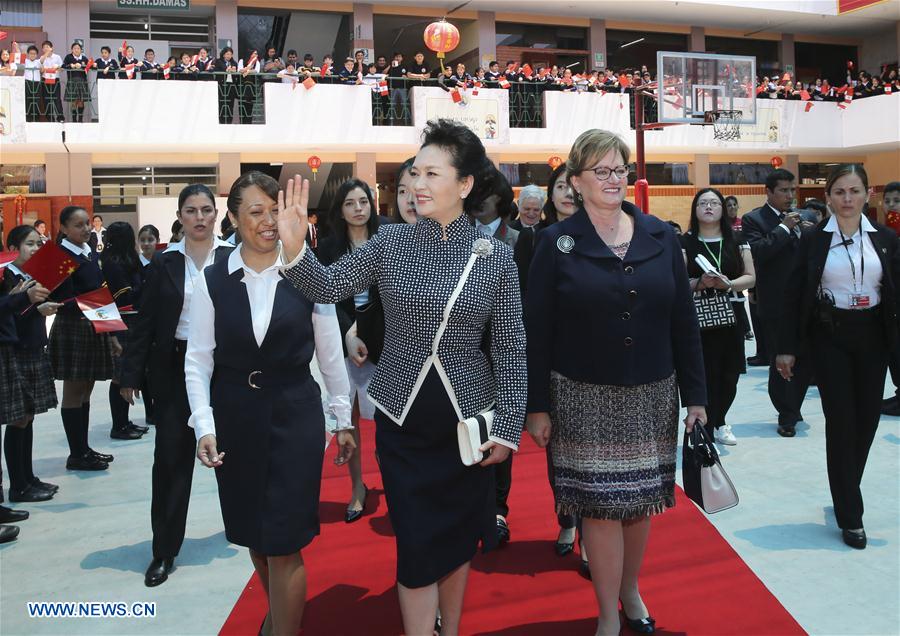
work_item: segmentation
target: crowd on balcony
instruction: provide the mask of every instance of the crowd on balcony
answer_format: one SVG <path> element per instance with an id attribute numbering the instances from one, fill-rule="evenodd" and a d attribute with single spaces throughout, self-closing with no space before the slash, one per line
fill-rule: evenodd
<path id="1" fill-rule="evenodd" d="M 765 76 L 757 81 L 756 96 L 761 99 L 781 99 L 811 101 L 846 101 L 886 94 L 900 93 L 900 79 L 896 68 L 882 67 L 880 75 L 874 75 L 864 70 L 859 71 L 855 78 L 852 73 L 852 63 L 848 62 L 848 71 L 841 85 L 834 84 L 827 78 L 816 78 L 815 81 L 805 83 L 792 77 L 789 72 L 781 75 Z"/>

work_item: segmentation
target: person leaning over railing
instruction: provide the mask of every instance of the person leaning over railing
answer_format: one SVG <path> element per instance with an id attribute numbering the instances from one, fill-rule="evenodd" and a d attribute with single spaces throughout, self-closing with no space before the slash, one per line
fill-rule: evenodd
<path id="1" fill-rule="evenodd" d="M 96 75 L 96 79 L 116 79 L 116 72 L 119 68 L 118 62 L 111 56 L 111 48 L 108 46 L 101 46 L 101 57 L 95 61 Z"/>
<path id="2" fill-rule="evenodd" d="M 239 60 L 238 65 L 238 70 L 241 75 L 239 85 L 240 95 L 239 112 L 241 124 L 251 124 L 253 121 L 253 112 L 260 85 L 258 76 L 261 67 L 261 63 L 256 55 L 256 50 L 250 50 L 247 54 L 247 60 L 246 65 L 243 59 Z"/>
<path id="3" fill-rule="evenodd" d="M 144 58 L 136 68 L 136 70 L 140 71 L 140 80 L 159 80 L 163 79 L 161 71 L 161 65 L 155 60 L 155 51 L 151 48 L 147 48 L 144 54 Z"/>
<path id="4" fill-rule="evenodd" d="M 199 72 L 198 79 L 202 81 L 215 81 L 215 76 L 213 75 L 214 67 L 214 59 L 209 56 L 209 51 L 207 47 L 200 47 L 198 54 L 199 56 L 196 65 Z"/>
<path id="5" fill-rule="evenodd" d="M 2 49 L 0 52 L 0 75 L 12 76 L 16 74 L 17 65 L 12 61 L 12 57 L 10 51 L 6 49 Z"/>
<path id="6" fill-rule="evenodd" d="M 135 79 L 136 75 L 135 71 L 141 62 L 134 56 L 134 47 L 129 45 L 124 48 L 120 47 L 118 59 L 118 65 L 122 70 L 118 76 L 122 79 Z M 132 69 L 131 74 L 127 70 L 127 66 Z"/>
<path id="7" fill-rule="evenodd" d="M 197 76 L 198 71 L 197 67 L 193 65 L 191 55 L 186 52 L 181 54 L 181 63 L 173 68 L 172 71 L 176 80 L 192 81 L 197 79 L 198 75 Z"/>
<path id="8" fill-rule="evenodd" d="M 218 83 L 219 105 L 219 120 L 221 124 L 230 124 L 233 119 L 233 102 L 240 99 L 240 76 L 237 61 L 234 60 L 234 53 L 232 47 L 225 47 L 221 50 L 219 59 L 215 60 L 214 67 Z"/>

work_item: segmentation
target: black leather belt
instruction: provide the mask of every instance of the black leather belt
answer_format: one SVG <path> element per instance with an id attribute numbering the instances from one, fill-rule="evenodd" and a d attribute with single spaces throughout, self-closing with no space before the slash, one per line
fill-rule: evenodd
<path id="1" fill-rule="evenodd" d="M 257 389 L 300 383 L 308 379 L 311 374 L 308 366 L 285 369 L 262 370 L 258 369 L 239 369 L 220 365 L 216 365 L 214 372 L 214 380 L 244 385 Z"/>

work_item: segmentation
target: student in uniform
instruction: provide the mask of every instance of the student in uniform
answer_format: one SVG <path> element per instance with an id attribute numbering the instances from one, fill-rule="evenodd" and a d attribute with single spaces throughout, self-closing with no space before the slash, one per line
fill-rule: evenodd
<path id="1" fill-rule="evenodd" d="M 230 542 L 246 546 L 268 597 L 269 611 L 260 633 L 297 634 L 305 605 L 306 575 L 301 551 L 320 531 L 318 514 L 325 427 L 320 389 L 309 373 L 309 364 L 315 352 L 330 397 L 329 410 L 337 417 L 338 464 L 344 464 L 353 453 L 354 443 L 350 430 L 349 390 L 334 305 L 316 305 L 280 275 L 282 261 L 277 229 L 279 185 L 273 178 L 256 171 L 243 174 L 232 186 L 228 199 L 228 214 L 242 238 L 241 246 L 200 274 L 192 302 L 185 374 L 192 413 L 190 421 L 198 441 L 197 458 L 206 466 L 215 469 L 226 536 Z"/>
<path id="2" fill-rule="evenodd" d="M 97 70 L 97 79 L 115 79 L 116 75 L 115 71 L 119 70 L 119 65 L 115 59 L 111 57 L 111 48 L 108 46 L 101 46 L 101 57 L 94 62 Z"/>
<path id="3" fill-rule="evenodd" d="M 200 47 L 198 54 L 199 56 L 196 65 L 199 72 L 198 79 L 202 81 L 214 81 L 215 77 L 213 74 L 215 61 L 209 57 L 209 50 L 205 47 Z"/>
<path id="4" fill-rule="evenodd" d="M 215 196 L 204 184 L 193 184 L 183 189 L 179 195 L 177 215 L 184 232 L 183 240 L 169 244 L 167 249 L 152 258 L 142 294 L 142 303 L 123 360 L 120 380 L 122 397 L 131 404 L 148 377 L 155 395 L 167 397 L 157 403 L 155 444 L 152 483 L 151 523 L 153 534 L 153 557 L 145 573 L 145 586 L 154 587 L 166 581 L 183 542 L 192 480 L 195 439 L 187 423 L 190 413 L 184 378 L 184 358 L 189 328 L 189 312 L 195 286 L 204 267 L 226 257 L 233 247 L 215 238 L 216 217 Z"/>
<path id="5" fill-rule="evenodd" d="M 219 120 L 221 124 L 230 124 L 233 119 L 233 109 L 234 101 L 240 99 L 240 76 L 237 62 L 234 58 L 234 53 L 232 47 L 224 47 L 220 53 L 220 57 L 214 62 L 214 69 L 217 74 L 216 78 L 218 83 L 219 95 Z"/>
<path id="6" fill-rule="evenodd" d="M 113 371 L 113 356 L 122 352 L 117 339 L 108 333 L 96 334 L 89 320 L 84 319 L 75 299 L 77 295 L 93 291 L 106 285 L 99 265 L 97 253 L 90 249 L 89 241 L 91 230 L 87 211 L 78 206 L 67 206 L 60 213 L 60 226 L 65 237 L 59 244 L 78 265 L 77 270 L 58 287 L 51 296 L 53 301 L 63 303 L 52 325 L 49 340 L 49 349 L 54 378 L 63 381 L 63 394 L 60 412 L 70 452 L 66 465 L 67 470 L 105 471 L 113 460 L 113 455 L 100 453 L 90 448 L 88 437 L 90 414 L 90 400 L 95 382 L 111 379 Z"/>
<path id="7" fill-rule="evenodd" d="M 42 92 L 45 110 L 44 114 L 48 122 L 64 123 L 59 69 L 62 67 L 63 61 L 61 57 L 53 52 L 53 43 L 45 40 L 42 44 L 42 55 L 40 59 L 42 70 Z"/>
<path id="8" fill-rule="evenodd" d="M 240 75 L 239 115 L 241 124 L 253 124 L 253 118 L 254 106 L 260 93 L 260 88 L 261 84 L 258 76 L 261 68 L 261 61 L 257 59 L 251 63 L 253 57 L 256 53 L 255 49 L 247 52 L 247 61 L 246 66 L 243 59 L 239 60 L 238 64 L 238 68 Z"/>
<path id="9" fill-rule="evenodd" d="M 197 68 L 192 63 L 192 56 L 186 52 L 181 54 L 181 60 L 180 64 L 174 67 L 172 71 L 175 75 L 175 79 L 192 81 L 197 79 Z"/>
<path id="10" fill-rule="evenodd" d="M 134 311 L 139 308 L 139 304 L 142 285 L 142 270 L 136 249 L 134 232 L 130 224 L 122 221 L 112 223 L 106 231 L 106 246 L 100 258 L 101 267 L 110 292 L 121 313 L 128 330 L 115 334 L 124 351 L 127 351 L 131 330 L 134 324 Z M 114 369 L 109 388 L 109 402 L 112 419 L 112 427 L 110 434 L 111 439 L 128 440 L 138 439 L 148 431 L 147 427 L 134 425 L 128 418 L 129 404 L 120 394 L 121 368 L 121 355 L 114 358 Z"/>
<path id="11" fill-rule="evenodd" d="M 55 314 L 60 305 L 46 300 L 48 292 L 20 269 L 43 245 L 38 232 L 26 224 L 11 229 L 7 237 L 7 249 L 19 251 L 19 257 L 5 268 L 0 286 L 0 321 L 6 328 L 0 327 L 0 331 L 8 336 L 11 315 L 14 320 L 16 343 L 6 345 L 0 343 L 0 354 L 5 372 L 0 371 L 0 422 L 7 424 L 4 442 L 7 466 L 10 477 L 10 502 L 46 501 L 59 490 L 57 485 L 41 481 L 33 472 L 32 457 L 34 416 L 57 407 L 57 397 L 48 355 L 46 351 L 47 339 L 45 317 Z M 5 355 L 11 352 L 11 359 Z"/>
<path id="12" fill-rule="evenodd" d="M 142 288 L 146 283 L 150 264 L 160 242 L 160 232 L 156 226 L 149 224 L 140 228 L 138 235 L 140 273 Z M 141 389 L 141 393 L 145 411 L 145 424 L 154 425 L 154 415 L 155 407 L 153 394 L 151 388 L 149 376 L 145 375 L 145 383 Z"/>
<path id="13" fill-rule="evenodd" d="M 162 74 L 160 70 L 161 66 L 155 59 L 155 51 L 151 48 L 145 49 L 145 55 L 139 66 L 136 70 L 140 71 L 142 80 L 159 80 L 163 79 Z"/>
<path id="14" fill-rule="evenodd" d="M 24 63 L 25 90 L 26 92 L 26 120 L 30 122 L 35 122 L 40 120 L 41 112 L 41 102 L 42 82 L 41 78 L 42 70 L 42 61 L 38 59 L 38 50 L 36 46 L 30 45 L 27 49 L 27 57 Z"/>
<path id="15" fill-rule="evenodd" d="M 71 52 L 64 57 L 62 68 L 67 69 L 66 78 L 65 101 L 69 104 L 73 122 L 82 122 L 86 103 L 91 101 L 90 89 L 88 85 L 86 69 L 89 59 L 83 53 L 81 45 L 77 41 L 71 45 Z"/>
<path id="16" fill-rule="evenodd" d="M 141 62 L 134 56 L 134 47 L 129 45 L 125 48 L 124 52 L 120 47 L 119 54 L 118 65 L 121 70 L 119 77 L 122 79 L 136 79 Z M 133 65 L 133 71 L 130 77 L 126 71 L 126 66 Z"/>

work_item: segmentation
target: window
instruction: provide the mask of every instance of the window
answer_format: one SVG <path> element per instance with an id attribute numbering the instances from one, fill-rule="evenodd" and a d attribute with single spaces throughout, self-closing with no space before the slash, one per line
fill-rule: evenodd
<path id="1" fill-rule="evenodd" d="M 92 12 L 90 16 L 90 37 L 106 41 L 111 40 L 118 42 L 124 39 L 141 41 L 150 40 L 160 40 L 185 44 L 207 45 L 214 41 L 212 33 L 212 17 L 205 15 L 165 14 L 153 15 L 123 12 L 111 14 Z M 135 53 L 142 54 L 143 50 Z"/>
<path id="2" fill-rule="evenodd" d="M 689 163 L 648 163 L 645 164 L 646 170 L 646 177 L 649 184 L 654 186 L 659 185 L 691 185 L 691 181 L 689 175 Z M 633 185 L 637 179 L 636 164 L 632 163 L 629 167 L 631 171 L 629 175 L 629 185 Z"/>
<path id="3" fill-rule="evenodd" d="M 711 185 L 733 185 L 756 184 L 764 184 L 766 178 L 774 169 L 769 163 L 760 163 L 734 164 L 730 163 L 728 164 L 710 164 L 710 181 Z"/>
<path id="4" fill-rule="evenodd" d="M 845 83 L 847 71 L 847 60 L 857 60 L 857 47 L 816 43 L 796 42 L 795 47 L 796 75 L 801 81 L 810 82 L 818 78 L 829 79 L 832 86 L 840 86 Z M 863 69 L 856 67 L 853 73 L 854 80 L 859 70 L 865 70 L 875 74 L 880 73 L 880 68 Z"/>
<path id="5" fill-rule="evenodd" d="M 496 46 L 508 46 L 547 49 L 587 50 L 588 30 L 583 27 L 577 27 L 535 24 L 525 24 L 496 22 Z"/>
<path id="6" fill-rule="evenodd" d="M 760 40 L 745 38 L 731 38 L 707 36 L 705 40 L 705 47 L 707 52 L 725 55 L 735 55 L 754 56 L 756 60 L 757 75 L 761 77 L 776 74 L 780 68 L 778 49 L 778 42 L 773 40 Z"/>
<path id="7" fill-rule="evenodd" d="M 94 210 L 98 213 L 112 213 L 137 212 L 137 197 L 152 196 L 177 196 L 183 188 L 190 184 L 199 183 L 205 184 L 215 191 L 217 183 L 217 166 L 144 167 L 124 166 L 122 167 L 94 167 L 93 172 L 93 186 Z"/>
<path id="8" fill-rule="evenodd" d="M 607 66 L 617 71 L 630 68 L 639 69 L 642 65 L 646 65 L 655 79 L 656 73 L 656 57 L 657 51 L 663 51 L 682 52 L 687 51 L 687 35 L 681 34 L 607 30 Z"/>
<path id="9" fill-rule="evenodd" d="M 802 185 L 823 185 L 827 182 L 827 177 L 837 164 L 835 163 L 828 163 L 824 164 L 818 163 L 801 163 L 799 166 L 799 183 Z"/>

